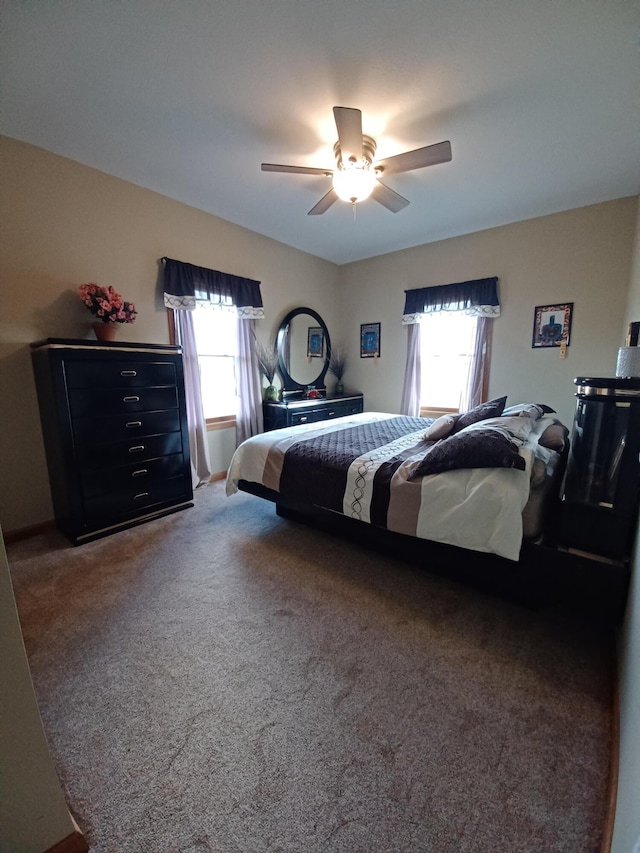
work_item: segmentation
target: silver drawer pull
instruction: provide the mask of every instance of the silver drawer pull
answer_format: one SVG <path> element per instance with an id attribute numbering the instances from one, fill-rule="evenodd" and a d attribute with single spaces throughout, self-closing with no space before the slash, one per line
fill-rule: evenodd
<path id="1" fill-rule="evenodd" d="M 121 376 L 126 377 L 133 377 L 137 376 L 137 371 L 133 370 L 122 370 L 120 373 Z"/>
<path id="2" fill-rule="evenodd" d="M 149 493 L 148 492 L 144 492 L 138 494 L 134 496 L 133 501 L 138 500 L 149 497 Z"/>
<path id="3" fill-rule="evenodd" d="M 143 445 L 139 445 L 137 446 L 133 446 L 128 449 L 128 453 L 133 453 L 140 452 L 145 450 L 145 446 Z"/>
<path id="4" fill-rule="evenodd" d="M 307 416 L 304 416 L 300 417 L 300 422 L 303 423 L 307 421 L 308 419 L 308 417 Z"/>
<path id="5" fill-rule="evenodd" d="M 135 478 L 136 477 L 138 477 L 143 476 L 148 474 L 148 469 L 138 469 L 140 470 L 133 471 L 131 476 Z"/>
<path id="6" fill-rule="evenodd" d="M 126 428 L 135 428 L 143 426 L 141 421 L 133 421 L 131 422 L 126 423 Z"/>
<path id="7" fill-rule="evenodd" d="M 335 411 L 329 411 L 328 414 L 329 417 L 331 417 L 335 415 Z"/>
<path id="8" fill-rule="evenodd" d="M 126 396 L 123 398 L 123 402 L 127 403 L 134 402 L 139 402 L 141 397 L 137 396 Z"/>

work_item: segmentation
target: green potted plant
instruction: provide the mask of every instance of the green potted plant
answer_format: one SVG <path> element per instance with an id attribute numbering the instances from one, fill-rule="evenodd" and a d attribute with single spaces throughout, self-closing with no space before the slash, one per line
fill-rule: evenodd
<path id="1" fill-rule="evenodd" d="M 279 392 L 277 387 L 273 384 L 278 366 L 278 356 L 276 347 L 274 343 L 266 344 L 254 337 L 256 355 L 261 374 L 267 379 L 268 384 L 264 391 L 265 400 L 270 401 L 277 401 L 279 397 Z"/>
<path id="2" fill-rule="evenodd" d="M 342 346 L 332 346 L 329 361 L 329 371 L 335 376 L 337 381 L 334 390 L 335 394 L 339 395 L 344 393 L 343 375 L 346 371 L 347 359 L 347 354 L 346 349 Z"/>

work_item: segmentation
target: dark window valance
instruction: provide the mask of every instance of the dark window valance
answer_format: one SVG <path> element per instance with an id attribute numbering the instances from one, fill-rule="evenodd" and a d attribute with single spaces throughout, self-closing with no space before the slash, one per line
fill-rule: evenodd
<path id="1" fill-rule="evenodd" d="M 164 279 L 164 303 L 166 307 L 181 310 L 194 310 L 198 301 L 206 301 L 213 305 L 228 306 L 235 306 L 240 317 L 255 318 L 263 317 L 263 305 L 260 289 L 260 282 L 174 260 L 166 257 L 163 260 L 165 266 Z"/>
<path id="2" fill-rule="evenodd" d="M 405 291 L 405 305 L 403 315 L 403 324 L 419 322 L 420 315 L 441 311 L 464 311 L 469 314 L 492 317 L 500 316 L 500 305 L 498 295 L 498 277 L 414 289 Z"/>

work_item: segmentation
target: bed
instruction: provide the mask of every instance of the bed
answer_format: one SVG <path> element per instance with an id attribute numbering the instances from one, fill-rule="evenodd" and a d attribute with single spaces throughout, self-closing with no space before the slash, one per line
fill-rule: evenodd
<path id="1" fill-rule="evenodd" d="M 270 431 L 247 439 L 235 452 L 227 476 L 227 495 L 241 490 L 275 502 L 279 515 L 299 519 L 320 519 L 353 531 L 355 536 L 373 543 L 386 536 L 394 553 L 411 552 L 430 564 L 489 579 L 500 586 L 540 592 L 542 577 L 573 599 L 576 576 L 585 589 L 585 579 L 593 574 L 596 599 L 602 599 L 605 572 L 585 566 L 572 555 L 560 554 L 555 541 L 560 504 L 559 493 L 568 451 L 568 430 L 546 404 L 526 403 L 508 407 L 504 396 L 458 415 L 447 415 L 435 420 L 372 412 Z"/>

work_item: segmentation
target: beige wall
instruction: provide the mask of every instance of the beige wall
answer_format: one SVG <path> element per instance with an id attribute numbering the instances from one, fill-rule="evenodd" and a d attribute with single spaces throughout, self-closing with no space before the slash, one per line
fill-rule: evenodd
<path id="1" fill-rule="evenodd" d="M 0 398 L 3 402 L 0 436 L 0 520 L 6 532 L 53 518 L 29 349 L 30 342 L 46 337 L 93 337 L 89 327 L 91 316 L 76 297 L 78 284 L 89 281 L 113 285 L 126 298 L 135 302 L 139 314 L 135 324 L 119 326 L 120 340 L 168 343 L 168 328 L 158 284 L 159 258 L 166 256 L 261 281 L 266 314 L 259 331 L 265 339 L 272 335 L 285 312 L 302 304 L 318 310 L 332 330 L 339 323 L 338 267 L 185 205 L 32 146 L 5 138 L 0 140 L 3 191 L 1 195 L 2 243 L 0 254 L 1 309 L 0 314 Z M 213 472 L 226 469 L 234 444 L 234 430 L 210 433 Z"/>
<path id="2" fill-rule="evenodd" d="M 633 321 L 640 321 L 640 198 L 637 207 L 638 214 L 636 218 L 635 239 L 635 247 L 632 264 L 629 289 L 623 328 L 621 331 L 621 345 L 624 345 L 625 336 L 628 328 L 628 324 Z"/>
<path id="3" fill-rule="evenodd" d="M 499 276 L 504 315 L 495 324 L 490 394 L 509 394 L 510 402 L 531 398 L 554 406 L 568 425 L 573 417 L 573 377 L 585 373 L 612 375 L 626 319 L 637 202 L 635 197 L 593 206 L 434 243 L 338 267 L 190 207 L 24 143 L 1 139 L 3 172 L 0 340 L 0 393 L 4 402 L 0 435 L 0 520 L 7 531 L 51 519 L 52 511 L 28 343 L 43 337 L 91 337 L 90 316 L 76 296 L 77 286 L 86 281 L 113 284 L 140 312 L 136 324 L 119 327 L 120 340 L 168 342 L 167 320 L 160 293 L 158 259 L 164 255 L 260 280 L 266 309 L 261 336 L 272 336 L 282 316 L 293 307 L 306 305 L 317 310 L 326 320 L 333 340 L 345 342 L 350 352 L 345 387 L 364 391 L 366 410 L 399 411 L 406 345 L 406 329 L 400 324 L 405 289 L 495 275 Z M 531 350 L 533 307 L 558 301 L 575 302 L 571 347 L 562 362 L 556 350 Z M 381 359 L 359 359 L 360 323 L 382 322 Z M 225 470 L 234 447 L 234 431 L 209 433 L 213 472 Z"/>
<path id="4" fill-rule="evenodd" d="M 349 323 L 347 335 L 350 352 L 354 353 L 346 379 L 348 384 L 363 389 L 368 410 L 399 411 L 406 345 L 406 329 L 401 326 L 404 290 L 498 275 L 503 314 L 494 324 L 490 396 L 509 395 L 509 402 L 538 401 L 552 405 L 569 426 L 573 417 L 573 380 L 576 375 L 615 375 L 617 349 L 623 342 L 621 331 L 626 310 L 638 198 L 632 197 L 518 223 L 413 248 L 341 267 L 343 313 Z M 532 350 L 531 343 L 535 305 L 574 302 L 571 343 L 565 360 L 559 360 L 559 349 Z M 360 359 L 358 347 L 359 322 L 381 322 L 381 360 Z"/>
<path id="5" fill-rule="evenodd" d="M 0 436 L 0 524 L 6 531 L 52 518 L 28 343 L 47 336 L 87 337 L 89 318 L 76 296 L 77 285 L 87 280 L 113 285 L 141 311 L 137 324 L 120 328 L 120 339 L 167 343 L 166 316 L 157 287 L 158 259 L 164 255 L 262 280 L 265 305 L 264 338 L 272 335 L 281 317 L 291 308 L 305 304 L 323 314 L 334 340 L 343 340 L 351 350 L 346 386 L 363 390 L 368 410 L 399 410 L 407 333 L 400 324 L 404 289 L 494 275 L 500 277 L 504 316 L 495 325 L 491 395 L 509 392 L 511 401 L 537 399 L 554 405 L 567 423 L 573 415 L 573 376 L 582 373 L 612 375 L 628 321 L 640 319 L 640 238 L 636 220 L 637 198 L 624 199 L 431 244 L 339 268 L 184 205 L 25 144 L 2 139 L 2 244 L 0 254 L 0 392 L 3 403 Z M 640 830 L 635 802 L 640 764 L 640 743 L 634 714 L 640 701 L 640 585 L 635 579 L 621 645 L 621 765 L 613 853 L 627 853 Z M 29 701 L 17 731 L 42 751 L 33 759 L 38 785 L 33 787 L 52 843 L 72 826 L 48 759 L 35 706 Z M 559 361 L 557 351 L 530 350 L 534 306 L 557 301 L 575 301 L 572 341 L 566 361 Z M 382 359 L 359 359 L 359 324 L 382 322 Z M 0 627 L 17 624 L 4 553 L 0 565 L 0 604 L 4 604 Z M 213 440 L 213 471 L 226 466 L 233 444 L 228 430 Z M 21 669 L 27 701 L 31 690 L 23 647 L 16 647 L 17 629 L 6 664 Z M 49 843 L 49 836 L 37 839 L 39 848 Z M 631 273 L 634 235 L 637 247 Z"/>

